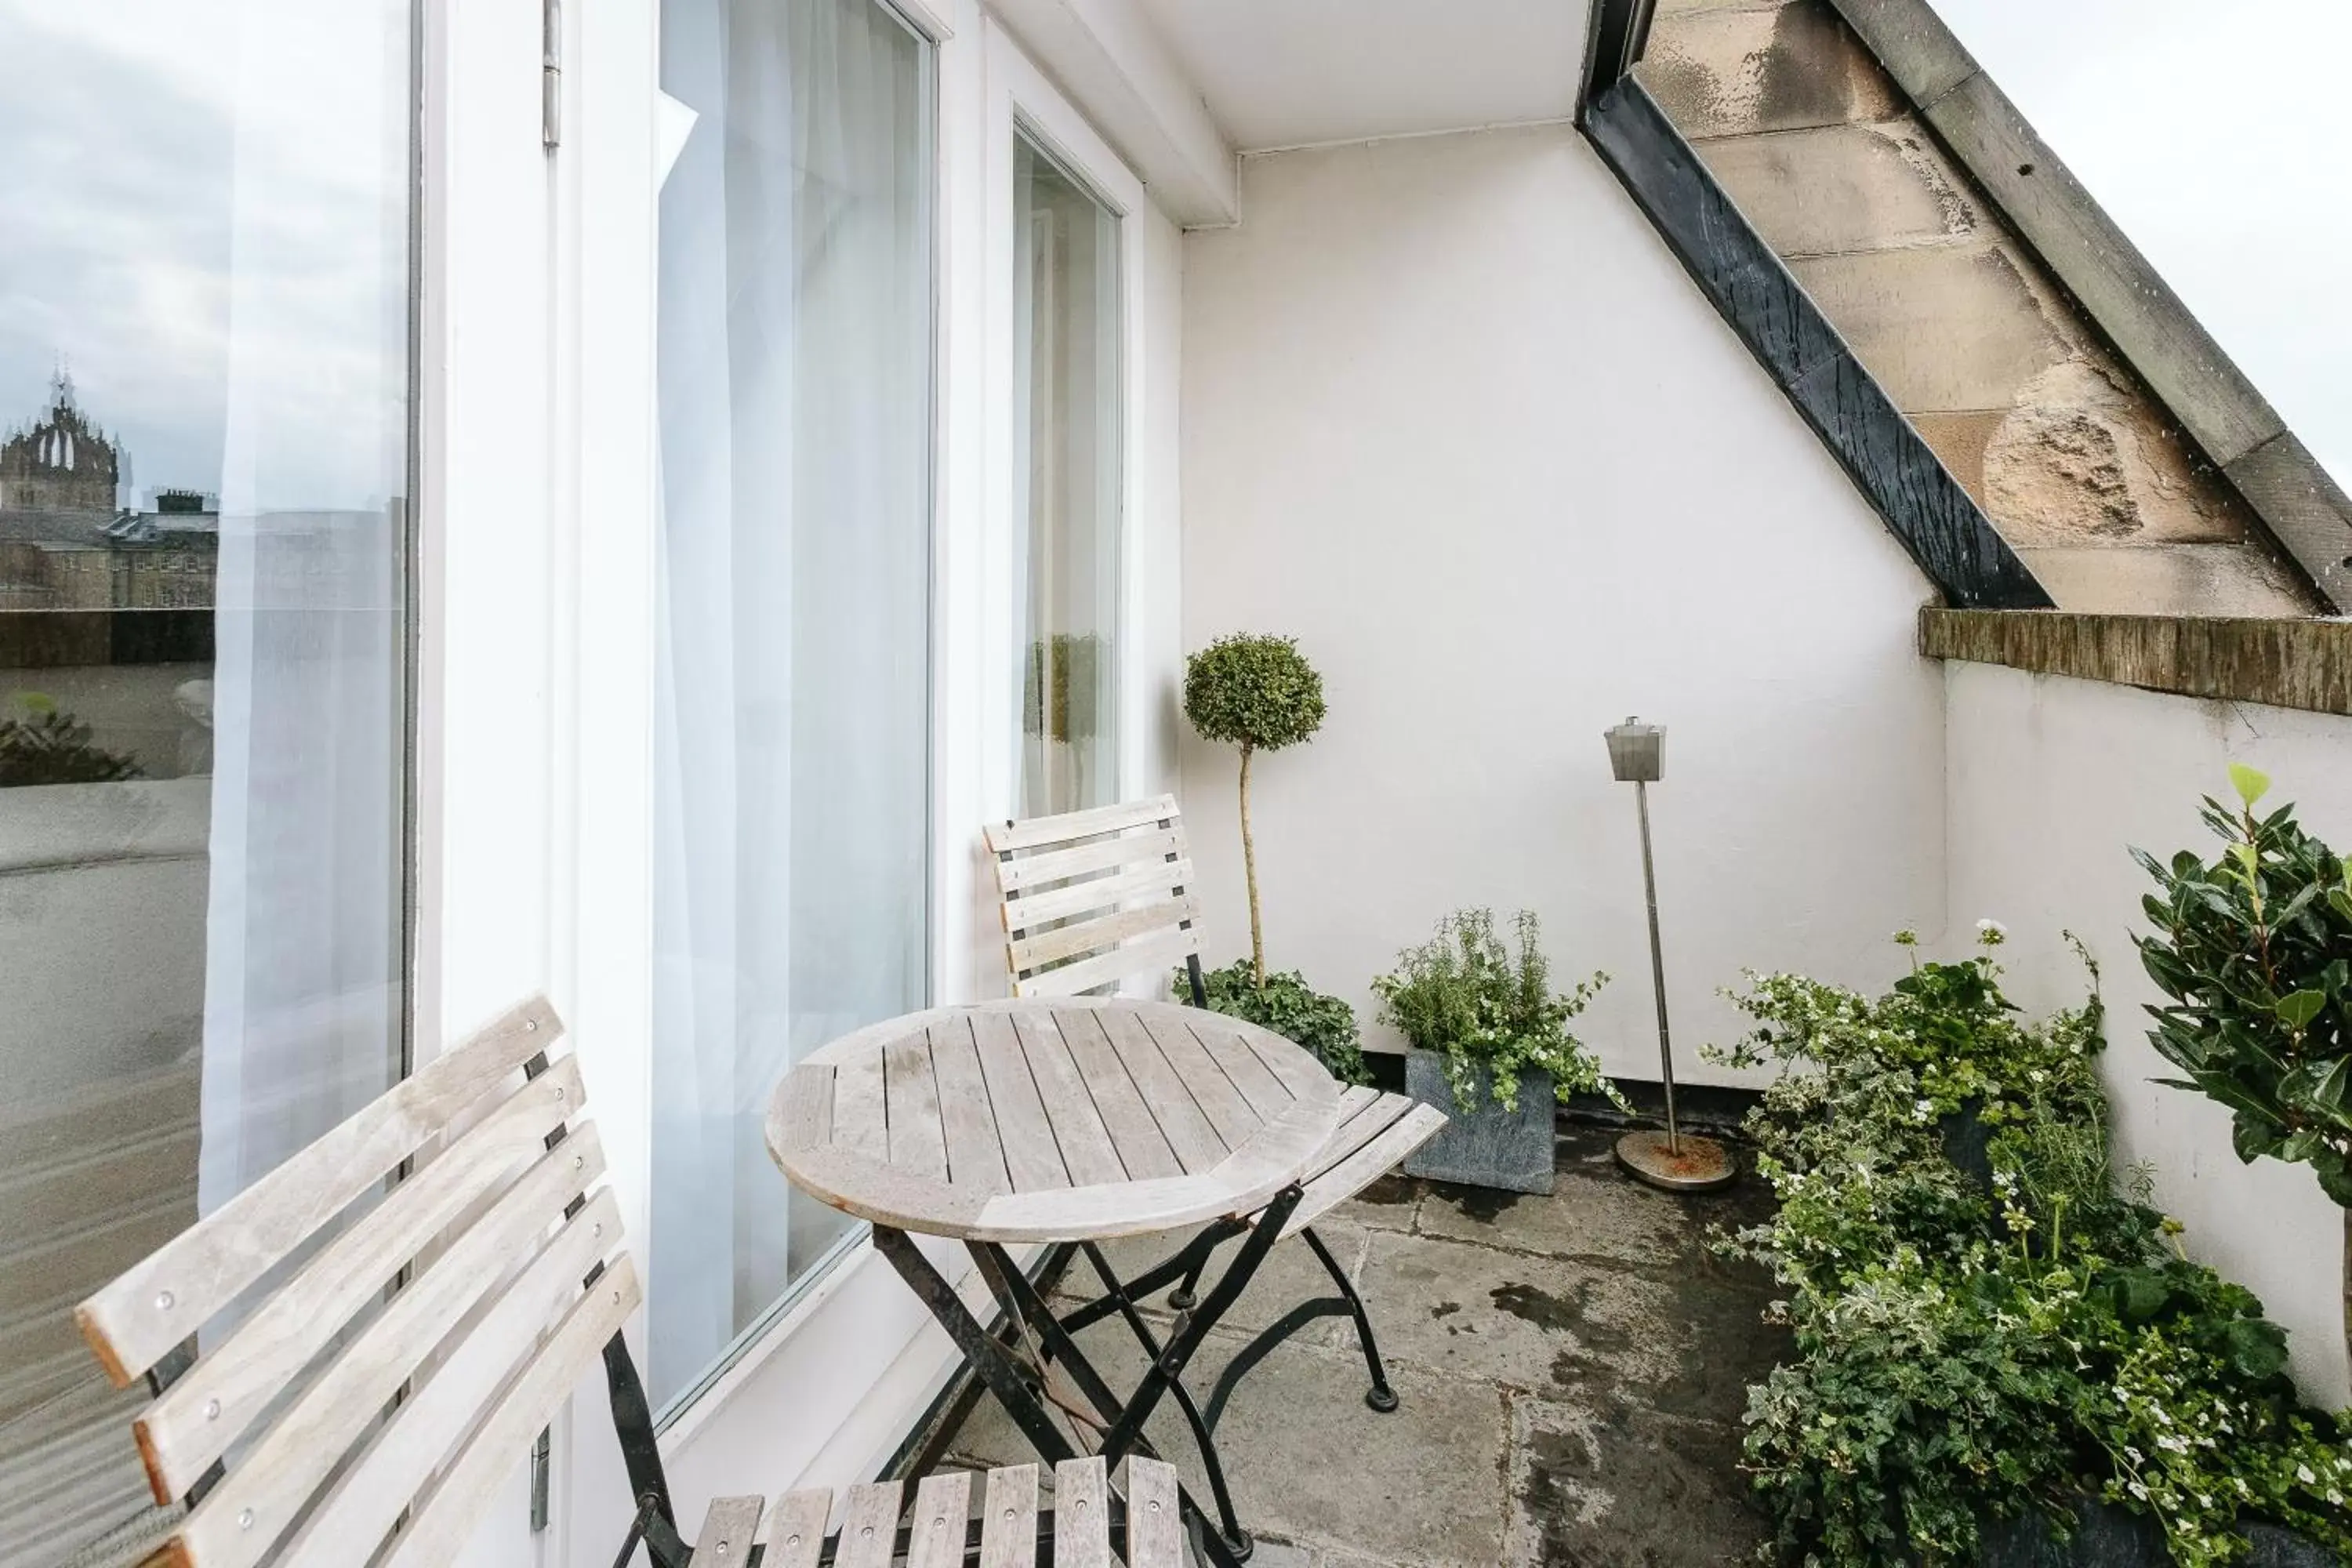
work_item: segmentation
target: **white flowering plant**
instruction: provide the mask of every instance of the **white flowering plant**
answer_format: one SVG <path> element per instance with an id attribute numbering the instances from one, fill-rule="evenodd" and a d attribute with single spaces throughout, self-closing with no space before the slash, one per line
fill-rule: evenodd
<path id="1" fill-rule="evenodd" d="M 2002 994 L 1991 952 L 2007 934 L 1988 921 L 1976 956 L 1956 963 L 1923 963 L 1879 998 L 1793 975 L 1755 976 L 1737 999 L 1759 1027 L 1720 1058 L 1783 1068 L 1748 1125 L 1780 1202 L 1773 1220 L 1718 1244 L 1770 1268 L 1786 1294 L 1774 1311 L 1793 1331 L 1793 1353 L 1749 1394 L 1746 1458 L 1778 1527 L 1767 1558 L 1811 1565 L 1974 1563 L 1986 1521 L 2036 1510 L 2063 1533 L 2084 1494 L 2156 1519 L 2177 1562 L 2201 1567 L 2243 1557 L 2245 1521 L 2264 1518 L 2298 1531 L 2352 1563 L 2352 1514 L 2346 1510 L 2352 1426 L 2301 1405 L 2285 1373 L 2285 1339 L 2252 1295 L 2180 1255 L 2178 1226 L 2150 1206 L 2147 1172 L 2114 1174 L 2096 1064 L 2102 1016 L 2096 1002 L 2028 1023 Z M 1990 1127 L 1988 1182 L 1963 1173 L 1947 1156 L 1948 1124 L 1965 1112 Z"/>

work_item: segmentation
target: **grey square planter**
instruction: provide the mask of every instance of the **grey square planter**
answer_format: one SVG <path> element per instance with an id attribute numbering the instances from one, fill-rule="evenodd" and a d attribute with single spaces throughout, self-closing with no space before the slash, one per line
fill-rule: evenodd
<path id="1" fill-rule="evenodd" d="M 1413 1099 L 1444 1111 L 1449 1122 L 1403 1163 L 1409 1175 L 1520 1193 L 1549 1195 L 1554 1190 L 1554 1087 L 1549 1074 L 1532 1072 L 1520 1077 L 1516 1111 L 1507 1111 L 1492 1100 L 1490 1075 L 1479 1068 L 1477 1109 L 1466 1113 L 1457 1104 L 1440 1054 L 1414 1048 L 1406 1062 L 1407 1090 Z"/>

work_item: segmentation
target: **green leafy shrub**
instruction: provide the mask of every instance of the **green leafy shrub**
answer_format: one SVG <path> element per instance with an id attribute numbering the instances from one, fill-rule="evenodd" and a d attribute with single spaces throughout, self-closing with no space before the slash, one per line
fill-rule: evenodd
<path id="1" fill-rule="evenodd" d="M 1238 747 L 1240 753 L 1239 799 L 1252 946 L 1251 969 L 1255 984 L 1266 984 L 1262 921 L 1249 800 L 1252 759 L 1257 751 L 1280 749 L 1307 741 L 1318 730 L 1328 713 L 1320 676 L 1298 651 L 1295 638 L 1235 633 L 1221 638 L 1188 658 L 1182 701 L 1187 718 L 1204 739 Z"/>
<path id="2" fill-rule="evenodd" d="M 1490 910 L 1459 910 L 1440 921 L 1430 942 L 1402 952 L 1397 970 L 1372 982 L 1385 1020 L 1400 1029 L 1412 1047 L 1443 1054 L 1457 1103 L 1466 1114 L 1477 1109 L 1477 1071 L 1482 1065 L 1490 1072 L 1494 1100 L 1507 1110 L 1517 1110 L 1519 1077 L 1529 1068 L 1550 1074 L 1557 1100 L 1565 1104 L 1576 1092 L 1600 1092 L 1623 1103 L 1595 1058 L 1568 1028 L 1609 978 L 1600 972 L 1565 994 L 1552 991 L 1549 962 L 1541 950 L 1538 917 L 1523 910 L 1514 920 L 1514 941 L 1507 945 L 1498 934 Z"/>
<path id="3" fill-rule="evenodd" d="M 1353 1008 L 1343 999 L 1314 991 L 1297 971 L 1269 974 L 1259 984 L 1247 960 L 1203 973 L 1204 986 L 1209 1008 L 1264 1026 L 1308 1050 L 1342 1083 L 1361 1085 L 1371 1081 L 1360 1047 L 1360 1029 Z M 1191 994 L 1186 971 L 1176 972 L 1176 994 L 1189 1002 Z"/>
<path id="4" fill-rule="evenodd" d="M 2233 813 L 2209 796 L 2200 814 L 2225 845 L 2211 863 L 2185 849 L 2166 865 L 2142 851 L 2133 851 L 2159 889 L 2142 901 L 2154 933 L 2136 939 L 2146 969 L 2169 1001 L 2155 1008 L 2151 1042 L 2188 1077 L 2171 1083 L 2201 1091 L 2232 1110 L 2235 1150 L 2247 1162 L 2264 1156 L 2312 1164 L 2325 1190 L 2338 1204 L 2352 1207 L 2352 867 L 2299 826 L 2289 805 L 2261 817 L 2254 809 L 2271 782 L 2251 767 L 2233 766 L 2231 773 L 2242 805 Z"/>
<path id="5" fill-rule="evenodd" d="M 92 744 L 92 729 L 58 710 L 53 699 L 38 693 L 17 694 L 25 716 L 0 718 L 0 787 L 112 782 L 138 777 L 142 771 L 135 760 Z"/>
<path id="6" fill-rule="evenodd" d="M 2177 1225 L 2148 1205 L 2146 1172 L 2116 1181 L 2095 1059 L 2100 1045 L 2098 1003 L 2028 1024 L 2002 994 L 1990 952 L 1959 963 L 1924 963 L 1879 998 L 1793 975 L 1756 976 L 1737 999 L 1759 1027 L 1719 1060 L 1784 1068 L 1748 1125 L 1780 1204 L 1772 1220 L 1718 1245 L 1768 1266 L 1788 1295 L 1774 1311 L 1792 1330 L 1795 1353 L 1750 1392 L 1746 1459 L 1777 1526 L 1768 1558 L 1819 1564 L 1954 1564 L 1976 1562 L 1982 1521 L 2037 1510 L 2063 1531 L 2083 1492 L 2155 1518 L 2179 1564 L 2236 1562 L 2248 1548 L 2240 1525 L 2258 1517 L 2286 1524 L 2352 1561 L 2352 1428 L 2300 1405 L 2285 1374 L 2285 1339 L 2252 1294 L 2179 1255 Z M 1945 1157 L 1940 1123 L 1964 1105 L 1991 1124 L 1990 1184 L 1967 1180 Z"/>

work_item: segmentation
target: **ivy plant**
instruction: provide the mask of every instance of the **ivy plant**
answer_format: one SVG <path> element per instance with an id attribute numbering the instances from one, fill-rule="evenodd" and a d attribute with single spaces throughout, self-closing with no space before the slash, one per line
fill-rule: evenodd
<path id="1" fill-rule="evenodd" d="M 1182 703 L 1188 719 L 1205 740 L 1236 746 L 1240 753 L 1239 804 L 1252 946 L 1251 971 L 1255 984 L 1262 990 L 1267 980 L 1249 795 L 1252 762 L 1256 752 L 1282 749 L 1309 740 L 1322 725 L 1328 710 L 1320 676 L 1299 652 L 1295 637 L 1234 634 L 1221 637 L 1187 658 Z"/>
<path id="2" fill-rule="evenodd" d="M 2214 860 L 2183 849 L 2168 864 L 2134 850 L 2158 889 L 2142 901 L 2153 931 L 2135 939 L 2145 967 L 2168 1000 L 2151 1008 L 2154 1047 L 2186 1076 L 2168 1082 L 2201 1091 L 2232 1110 L 2235 1150 L 2245 1162 L 2266 1156 L 2311 1165 L 2335 1202 L 2352 1208 L 2352 867 L 2299 825 L 2290 804 L 2263 816 L 2256 811 L 2272 781 L 2255 770 L 2238 764 L 2230 771 L 2240 805 L 2234 810 L 2208 796 L 2200 815 L 2223 845 Z"/>
<path id="3" fill-rule="evenodd" d="M 1370 1084 L 1370 1077 L 1361 1051 L 1360 1029 L 1354 1010 L 1344 999 L 1314 991 L 1298 971 L 1270 973 L 1259 984 L 1248 961 L 1203 972 L 1204 989 L 1209 1008 L 1265 1027 L 1308 1050 L 1342 1084 Z M 1188 973 L 1179 969 L 1174 979 L 1177 996 L 1191 1000 Z"/>
<path id="4" fill-rule="evenodd" d="M 1954 963 L 1915 962 L 1910 975 L 1878 997 L 1793 974 L 1755 976 L 1735 999 L 1758 1025 L 1748 1038 L 1715 1059 L 1782 1068 L 1748 1125 L 1780 1204 L 1771 1220 L 1717 1244 L 1769 1268 L 1784 1294 L 1771 1314 L 1792 1331 L 1792 1352 L 1749 1394 L 1746 1461 L 1776 1526 L 1765 1560 L 1827 1565 L 1962 1564 L 1979 1560 L 1985 1521 L 2032 1511 L 2063 1534 L 2084 1495 L 2154 1518 L 2175 1562 L 2198 1568 L 2243 1560 L 2250 1520 L 2278 1521 L 2352 1562 L 2352 1426 L 2301 1405 L 2286 1374 L 2285 1337 L 2251 1294 L 2179 1252 L 2179 1226 L 2150 1206 L 2147 1172 L 2116 1174 L 2096 1061 L 2102 1014 L 2096 1002 L 2029 1022 L 2004 996 L 1992 954 L 2002 932 L 1987 921 L 1979 954 Z M 1946 1157 L 1939 1123 L 1962 1105 L 1991 1123 L 1990 1184 L 1966 1178 Z"/>
<path id="5" fill-rule="evenodd" d="M 1600 1093 L 1624 1103 L 1595 1057 L 1568 1027 L 1609 978 L 1600 972 L 1561 994 L 1552 990 L 1549 961 L 1541 949 L 1538 916 L 1523 910 L 1516 916 L 1510 943 L 1498 934 L 1492 910 L 1473 908 L 1446 916 L 1427 942 L 1402 952 L 1397 970 L 1372 982 L 1383 1019 L 1396 1026 L 1414 1047 L 1442 1054 L 1457 1104 L 1465 1114 L 1478 1109 L 1478 1069 L 1489 1072 L 1494 1100 L 1507 1110 L 1517 1110 L 1519 1078 L 1530 1069 L 1550 1074 L 1557 1100 L 1565 1104 L 1575 1093 Z"/>

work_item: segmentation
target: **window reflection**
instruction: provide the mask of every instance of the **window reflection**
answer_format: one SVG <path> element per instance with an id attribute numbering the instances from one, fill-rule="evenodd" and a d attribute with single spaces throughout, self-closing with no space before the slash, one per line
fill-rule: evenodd
<path id="1" fill-rule="evenodd" d="M 109 1533 L 137 1539 L 147 1491 L 127 1425 L 137 1397 L 110 1394 L 69 1320 L 74 1302 L 383 1089 L 398 1067 L 404 1012 L 402 558 L 409 455 L 410 9 L 406 0 L 116 0 L 87 6 L 0 1 L 0 1531 L 8 1563 L 47 1568 Z"/>
<path id="2" fill-rule="evenodd" d="M 1116 216 L 1023 135 L 1014 147 L 1016 519 L 1025 531 L 1019 595 L 1025 625 L 1021 790 L 1024 816 L 1046 815 L 1108 804 L 1118 799 L 1122 493 L 1119 230 Z"/>

